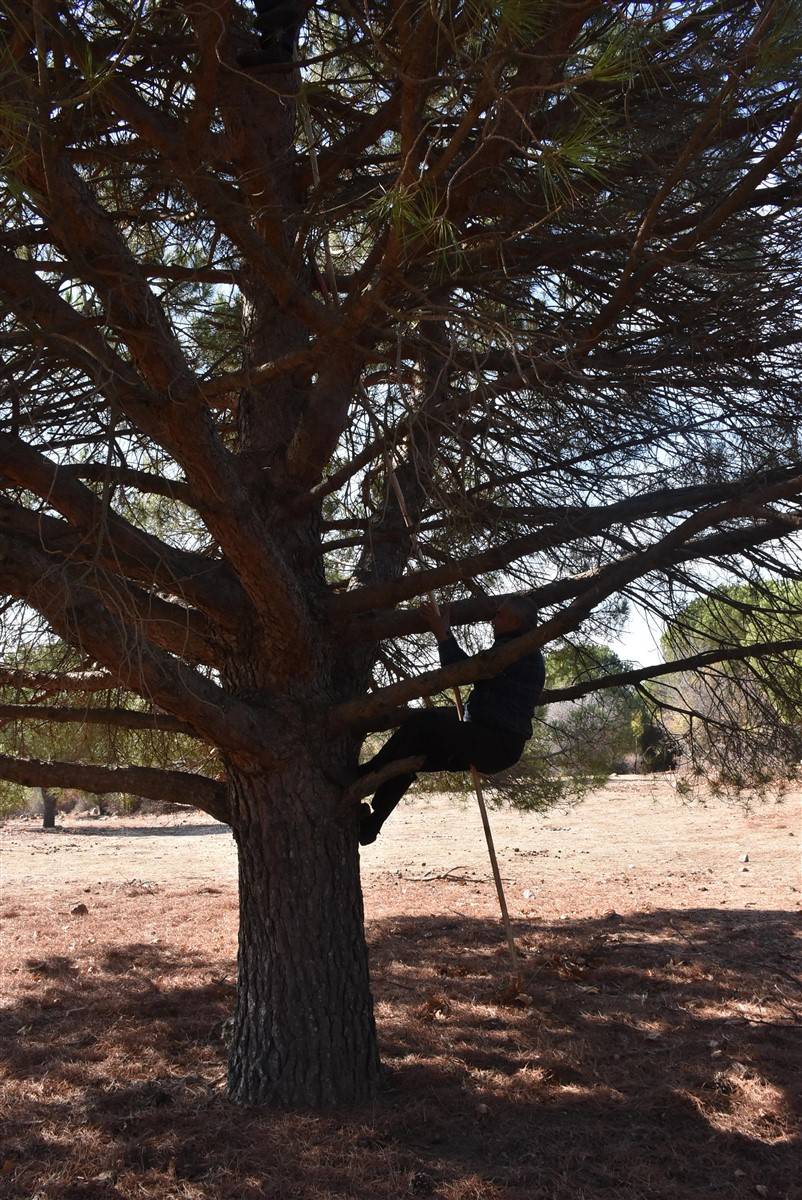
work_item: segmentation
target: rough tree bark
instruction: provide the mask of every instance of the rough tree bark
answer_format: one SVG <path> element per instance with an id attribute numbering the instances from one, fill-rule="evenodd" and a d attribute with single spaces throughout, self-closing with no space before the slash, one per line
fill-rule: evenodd
<path id="1" fill-rule="evenodd" d="M 273 743 L 274 768 L 228 760 L 231 820 L 238 849 L 240 906 L 237 1003 L 230 1049 L 229 1092 L 240 1103 L 319 1107 L 363 1102 L 372 1095 L 378 1075 L 378 1056 L 365 940 L 354 805 L 344 806 L 342 781 L 356 757 L 357 740 L 327 735 L 313 716 L 367 682 L 370 654 L 360 674 L 352 652 L 341 657 L 326 615 L 327 591 L 320 553 L 321 513 L 316 505 L 289 518 L 292 499 L 318 477 L 321 450 L 316 441 L 327 420 L 308 420 L 314 401 L 336 414 L 334 441 L 341 427 L 340 409 L 353 396 L 347 378 L 347 342 L 331 348 L 329 383 L 323 371 L 315 390 L 304 372 L 241 391 L 236 413 L 241 461 L 257 467 L 256 490 L 279 557 L 293 578 L 302 611 L 310 614 L 301 651 L 268 623 L 243 630 L 226 666 L 227 685 L 247 699 L 259 698 L 269 709 L 278 703 L 286 716 Z M 253 226 L 267 245 L 288 256 L 302 208 L 302 196 L 289 171 L 296 118 L 294 97 L 283 95 L 289 76 L 277 77 L 277 91 L 239 79 L 228 82 L 223 109 L 230 140 L 254 198 Z M 265 290 L 260 273 L 245 264 L 241 278 L 243 302 L 243 365 L 247 368 L 308 347 L 309 329 Z M 295 273 L 295 287 L 309 291 L 309 271 L 302 265 Z M 322 462 L 331 452 L 324 444 Z"/>
<path id="2" fill-rule="evenodd" d="M 323 1107 L 369 1100 L 378 1077 L 378 1054 L 369 982 L 354 811 L 342 805 L 341 789 L 325 780 L 306 755 L 270 778 L 232 771 L 233 820 L 239 855 L 240 906 L 238 992 L 229 1066 L 229 1086 L 232 1099 L 248 1104 Z"/>
<path id="3" fill-rule="evenodd" d="M 52 791 L 46 788 L 41 788 L 40 792 L 42 804 L 43 818 L 42 825 L 43 829 L 51 829 L 55 827 L 56 807 L 56 796 Z"/>

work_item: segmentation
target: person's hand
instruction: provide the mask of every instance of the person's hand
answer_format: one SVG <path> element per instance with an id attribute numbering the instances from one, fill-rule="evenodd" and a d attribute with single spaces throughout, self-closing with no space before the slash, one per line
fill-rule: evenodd
<path id="1" fill-rule="evenodd" d="M 450 626 L 448 605 L 444 605 L 439 608 L 429 600 L 421 604 L 420 610 L 438 641 L 444 641 L 450 634 Z"/>

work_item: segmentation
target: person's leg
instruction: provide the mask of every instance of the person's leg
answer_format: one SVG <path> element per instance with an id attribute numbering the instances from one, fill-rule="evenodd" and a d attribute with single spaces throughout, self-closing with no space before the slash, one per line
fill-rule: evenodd
<path id="1" fill-rule="evenodd" d="M 372 762 L 371 769 L 376 769 L 387 762 L 414 755 L 425 755 L 426 762 L 420 769 L 426 771 L 462 771 L 474 766 L 482 774 L 494 774 L 514 764 L 521 756 L 526 740 L 519 735 L 500 729 L 459 719 L 455 707 L 423 710 L 404 724 Z M 383 752 L 393 743 L 392 752 L 385 757 Z"/>
<path id="2" fill-rule="evenodd" d="M 406 757 L 425 755 L 424 771 L 468 770 L 473 765 L 482 774 L 491 775 L 508 768 L 520 759 L 526 740 L 517 735 L 471 722 L 461 722 L 454 707 L 421 710 L 408 718 L 373 759 L 365 767 L 372 771 Z M 378 788 L 373 798 L 371 811 L 367 804 L 362 804 L 359 842 L 364 845 L 374 842 L 384 823 L 417 777 L 413 772 L 391 778 Z"/>
<path id="3" fill-rule="evenodd" d="M 415 756 L 423 756 L 435 763 L 448 760 L 460 722 L 455 709 L 451 706 L 427 708 L 416 710 L 407 717 L 374 757 L 358 767 L 360 777 L 373 772 L 392 762 Z M 428 765 L 423 770 L 444 770 L 447 766 Z"/>
<path id="4" fill-rule="evenodd" d="M 361 845 L 366 845 L 375 841 L 384 823 L 402 798 L 406 791 L 418 777 L 414 772 L 393 777 L 380 786 L 372 800 L 372 809 L 365 803 L 361 803 L 360 814 L 359 840 Z"/>
<path id="5" fill-rule="evenodd" d="M 411 757 L 416 751 L 408 748 L 416 743 L 415 731 L 411 727 L 415 718 L 409 717 L 401 724 L 373 757 L 360 764 L 357 769 L 359 778 L 376 771 L 391 762 L 400 760 L 406 757 Z"/>
<path id="6" fill-rule="evenodd" d="M 509 732 L 475 724 L 468 723 L 467 728 L 472 731 L 471 754 L 471 763 L 481 774 L 492 775 L 508 768 L 516 763 L 522 755 L 526 742 L 524 738 Z"/>
<path id="7" fill-rule="evenodd" d="M 465 736 L 455 709 L 440 707 L 417 711 L 408 717 L 374 758 L 360 768 L 361 775 L 377 770 L 391 762 L 414 756 L 424 756 L 423 771 L 456 770 L 465 768 Z M 408 773 L 391 778 L 378 788 L 372 800 L 372 811 L 363 803 L 360 820 L 360 843 L 364 845 L 375 841 L 382 826 L 416 778 L 416 774 Z"/>

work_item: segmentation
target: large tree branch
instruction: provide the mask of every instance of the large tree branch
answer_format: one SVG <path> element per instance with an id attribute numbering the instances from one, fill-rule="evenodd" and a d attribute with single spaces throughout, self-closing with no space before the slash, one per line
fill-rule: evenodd
<path id="1" fill-rule="evenodd" d="M 92 282 L 106 306 L 110 325 L 118 327 L 151 391 L 128 388 L 120 393 L 121 406 L 144 432 L 165 446 L 182 466 L 203 507 L 201 515 L 229 559 L 252 603 L 276 624 L 283 644 L 298 644 L 300 662 L 307 614 L 304 599 L 285 564 L 273 549 L 273 541 L 237 469 L 234 456 L 223 448 L 212 426 L 205 400 L 163 313 L 120 234 L 75 172 L 62 160 L 50 172 L 29 152 L 23 160 L 32 185 L 49 200 L 51 224 L 66 253 L 83 264 L 85 277 Z M 16 284 L 23 269 L 26 274 L 24 292 L 34 293 L 40 308 L 72 311 L 31 269 L 10 258 Z M 171 397 L 166 405 L 159 396 Z M 100 350 L 106 358 L 103 339 Z"/>
<path id="2" fill-rule="evenodd" d="M 298 497 L 294 502 L 292 512 L 299 512 L 321 503 L 324 498 L 342 487 L 360 471 L 377 458 L 385 447 L 388 439 L 379 436 L 371 441 L 347 463 L 333 472 L 306 493 Z"/>
<path id="3" fill-rule="evenodd" d="M 180 657 L 219 667 L 223 660 L 222 641 L 216 628 L 203 614 L 188 606 L 167 600 L 153 588 L 138 587 L 130 580 L 144 577 L 146 583 L 153 583 L 139 565 L 111 552 L 94 538 L 83 539 L 60 520 L 0 500 L 0 531 L 9 535 L 20 535 L 31 546 L 44 550 L 54 564 L 68 561 L 91 569 L 102 568 L 112 583 L 107 594 L 113 594 L 115 607 L 123 607 L 141 623 L 145 636 L 161 647 Z"/>
<path id="4" fill-rule="evenodd" d="M 93 694 L 100 691 L 114 690 L 120 687 L 118 680 L 109 672 L 91 669 L 62 672 L 34 671 L 23 668 L 0 667 L 0 687 L 12 689 L 18 692 L 32 690 L 35 699 L 40 699 L 61 693 L 72 693 Z"/>
<path id="5" fill-rule="evenodd" d="M 553 703 L 576 700 L 599 691 L 631 686 L 664 676 L 700 670 L 706 666 L 724 662 L 761 658 L 783 653 L 802 650 L 802 639 L 786 639 L 760 642 L 744 646 L 720 647 L 671 661 L 597 677 L 561 688 L 544 689 L 538 703 L 544 706 Z"/>
<path id="6" fill-rule="evenodd" d="M 346 423 L 349 409 L 358 375 L 357 363 L 349 355 L 345 361 L 341 359 L 322 371 L 311 392 L 308 406 L 299 423 L 287 452 L 287 470 L 295 485 L 301 488 L 308 488 L 319 480 L 326 464 L 335 450 Z"/>
<path id="7" fill-rule="evenodd" d="M 19 598 L 41 613 L 64 641 L 76 647 L 107 668 L 121 685 L 139 694 L 158 707 L 188 722 L 200 737 L 252 763 L 271 760 L 268 714 L 245 704 L 173 656 L 155 647 L 146 639 L 138 621 L 132 618 L 127 596 L 115 592 L 114 583 L 99 568 L 55 562 L 45 554 L 6 536 L 0 539 L 0 557 L 4 591 Z"/>
<path id="8" fill-rule="evenodd" d="M 745 646 L 720 647 L 671 661 L 596 677 L 565 687 L 544 689 L 538 700 L 538 707 L 545 707 L 549 704 L 572 701 L 610 689 L 636 686 L 653 679 L 701 670 L 708 666 L 726 662 L 773 656 L 802 650 L 802 639 L 786 639 L 756 643 Z M 417 709 L 401 708 L 363 723 L 361 727 L 374 732 L 396 727 Z M 365 781 L 374 785 L 362 791 L 362 780 L 357 781 L 348 792 L 355 796 L 367 794 L 388 776 L 373 780 L 373 776 L 366 776 Z M 397 774 L 409 769 L 408 762 L 414 760 L 405 760 Z M 661 703 L 660 697 L 651 696 L 657 705 Z"/>
<path id="9" fill-rule="evenodd" d="M 139 581 L 150 581 L 202 608 L 224 626 L 232 626 L 247 604 L 237 580 L 225 565 L 202 555 L 180 550 L 149 533 L 135 527 L 78 480 L 76 471 L 61 467 L 17 438 L 0 433 L 0 475 L 37 495 L 64 516 L 78 531 L 86 548 L 103 555 L 109 569 L 114 570 L 115 559 L 127 559 Z"/>
<path id="10" fill-rule="evenodd" d="M 365 724 L 382 713 L 417 698 L 493 676 L 523 656 L 576 629 L 598 604 L 633 581 L 656 571 L 664 571 L 683 562 L 716 554 L 736 553 L 749 544 L 752 536 L 765 540 L 788 533 L 791 527 L 780 520 L 748 530 L 725 530 L 706 537 L 693 537 L 706 526 L 714 525 L 737 505 L 730 503 L 693 515 L 652 545 L 578 577 L 547 586 L 532 595 L 542 602 L 544 594 L 553 593 L 553 603 L 571 594 L 576 598 L 535 629 L 505 644 L 450 666 L 423 673 L 415 678 L 378 689 L 366 697 L 345 703 L 332 710 L 330 718 L 335 725 Z"/>
<path id="11" fill-rule="evenodd" d="M 720 558 L 745 553 L 766 542 L 786 537 L 795 527 L 795 523 L 776 518 L 753 526 L 749 531 L 736 528 L 717 532 L 690 542 L 676 560 L 674 566 L 688 561 Z M 430 626 L 418 607 L 359 615 L 342 628 L 343 640 L 358 642 L 375 642 L 427 631 Z M 455 601 L 448 606 L 452 625 L 466 625 L 491 620 L 499 602 L 517 594 L 510 592 Z M 571 599 L 580 594 L 589 575 L 584 573 L 563 578 L 530 590 L 528 594 L 543 608 Z"/>
<path id="12" fill-rule="evenodd" d="M 312 364 L 323 351 L 319 345 L 310 344 L 299 350 L 291 350 L 270 361 L 238 370 L 212 376 L 202 381 L 199 386 L 203 395 L 211 405 L 228 397 L 235 395 L 244 389 L 263 388 L 272 381 L 280 379 L 294 372 L 306 369 L 311 373 L 313 369 Z"/>
<path id="13" fill-rule="evenodd" d="M 802 331 L 795 327 L 792 331 L 760 336 L 752 343 L 702 344 L 692 362 L 683 348 L 673 347 L 648 350 L 596 349 L 583 365 L 583 378 L 589 381 L 626 378 L 631 372 L 637 372 L 639 379 L 648 373 L 659 378 L 669 371 L 672 382 L 686 374 L 690 380 L 699 374 L 700 366 L 736 364 L 742 362 L 745 353 L 758 351 L 762 354 L 799 345 L 802 340 Z M 549 360 L 541 355 L 531 359 L 522 345 L 513 351 L 494 346 L 484 350 L 478 360 L 479 366 L 502 377 L 517 376 L 519 385 L 542 380 L 541 371 L 549 365 Z M 461 352 L 455 356 L 455 373 L 473 374 L 477 368 L 477 357 Z M 576 369 L 570 373 L 563 367 L 566 377 L 576 378 Z M 529 273 L 535 269 L 538 262 L 528 264 Z M 645 332 L 644 340 L 648 341 L 651 335 Z"/>
<path id="14" fill-rule="evenodd" d="M 661 489 L 596 508 L 569 507 L 542 509 L 542 521 L 549 524 L 533 533 L 513 539 L 482 552 L 437 567 L 416 571 L 394 581 L 368 586 L 333 596 L 330 601 L 331 611 L 338 615 L 349 615 L 386 607 L 453 583 L 476 577 L 486 572 L 498 570 L 526 555 L 553 548 L 607 530 L 613 526 L 640 520 L 645 517 L 673 515 L 705 504 L 710 505 L 729 499 L 743 500 L 750 488 L 760 488 L 770 483 L 797 479 L 802 490 L 802 464 L 798 463 L 755 477 L 674 489 Z"/>
<path id="15" fill-rule="evenodd" d="M 231 816 L 225 783 L 194 773 L 136 766 L 112 767 L 61 761 L 48 762 L 32 759 L 20 759 L 0 754 L 0 779 L 31 787 L 56 787 L 75 788 L 99 794 L 122 793 L 141 795 L 156 800 L 200 808 L 222 823 L 230 823 Z"/>
<path id="16" fill-rule="evenodd" d="M 187 482 L 182 479 L 173 479 L 167 475 L 159 475 L 151 471 L 140 470 L 116 463 L 78 463 L 64 465 L 59 467 L 66 477 L 73 477 L 111 486 L 130 487 L 140 493 L 158 495 L 183 504 L 191 508 L 197 508 L 194 498 Z"/>
<path id="17" fill-rule="evenodd" d="M 0 722 L 40 722 L 59 724 L 103 725 L 104 727 L 161 732 L 178 733 L 195 738 L 199 736 L 192 726 L 168 714 L 145 712 L 124 708 L 63 707 L 57 705 L 21 704 L 0 704 Z"/>
<path id="18" fill-rule="evenodd" d="M 239 279 L 239 270 L 232 268 L 205 266 L 192 267 L 168 264 L 150 263 L 145 261 L 140 264 L 143 274 L 149 279 L 163 280 L 171 282 L 183 282 L 219 284 L 236 284 Z M 63 259 L 38 257 L 34 260 L 37 269 L 54 273 L 62 278 L 73 277 L 81 278 L 81 272 L 73 265 Z"/>

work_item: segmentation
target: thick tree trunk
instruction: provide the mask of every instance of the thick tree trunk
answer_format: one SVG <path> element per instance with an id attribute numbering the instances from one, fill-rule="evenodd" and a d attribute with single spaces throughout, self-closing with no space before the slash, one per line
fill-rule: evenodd
<path id="1" fill-rule="evenodd" d="M 374 1093 L 379 1068 L 364 929 L 355 816 L 342 807 L 341 790 L 325 780 L 308 762 L 295 762 L 278 777 L 266 778 L 232 772 L 234 828 L 239 850 L 240 910 L 238 993 L 229 1065 L 229 1093 L 239 1103 L 316 1108 L 363 1102 Z"/>
<path id="2" fill-rule="evenodd" d="M 57 803 L 55 794 L 47 788 L 41 788 L 40 792 L 42 803 L 43 821 L 42 826 L 45 830 L 55 828 L 56 808 Z"/>

